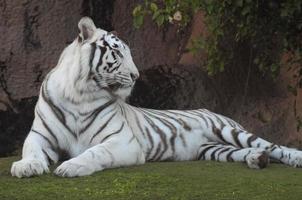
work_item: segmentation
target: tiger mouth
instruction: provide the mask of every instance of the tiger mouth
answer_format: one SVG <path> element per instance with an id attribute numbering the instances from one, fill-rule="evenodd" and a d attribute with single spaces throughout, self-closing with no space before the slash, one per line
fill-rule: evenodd
<path id="1" fill-rule="evenodd" d="M 110 90 L 115 91 L 119 89 L 124 89 L 129 88 L 133 86 L 133 84 L 126 84 L 117 83 L 113 84 L 109 86 L 108 85 L 109 89 L 112 89 Z"/>

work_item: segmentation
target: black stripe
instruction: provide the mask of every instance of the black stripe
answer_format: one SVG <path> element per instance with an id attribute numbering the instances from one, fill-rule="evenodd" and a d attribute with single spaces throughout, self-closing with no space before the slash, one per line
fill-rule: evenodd
<path id="1" fill-rule="evenodd" d="M 252 135 L 248 138 L 247 143 L 249 147 L 252 147 L 252 144 L 251 143 L 257 139 L 259 138 L 255 135 Z"/>
<path id="2" fill-rule="evenodd" d="M 41 94 L 42 92 L 42 98 L 47 104 L 51 109 L 53 113 L 54 113 L 56 117 L 61 123 L 71 134 L 75 138 L 77 138 L 77 136 L 70 128 L 66 123 L 65 115 L 64 114 L 60 109 L 59 107 L 54 104 L 47 92 L 47 85 L 48 77 L 45 82 L 43 84 Z"/>
<path id="3" fill-rule="evenodd" d="M 179 136 L 181 140 L 184 147 L 187 147 L 186 141 L 183 135 L 184 134 L 180 134 Z"/>
<path id="4" fill-rule="evenodd" d="M 107 102 L 103 105 L 98 108 L 87 116 L 82 122 L 84 122 L 88 120 L 89 118 L 90 120 L 86 125 L 85 127 L 80 130 L 80 134 L 81 134 L 87 130 L 95 120 L 96 118 L 100 113 L 101 112 L 106 108 L 113 104 L 117 100 L 113 99 L 115 100 L 111 100 Z M 91 118 L 93 119 L 90 119 Z"/>
<path id="5" fill-rule="evenodd" d="M 44 82 L 42 88 L 41 95 L 42 93 L 42 99 L 48 104 L 52 111 L 61 123 L 64 124 L 66 123 L 65 117 L 63 112 L 55 105 L 47 94 L 47 87 L 46 89 L 47 82 Z"/>
<path id="6" fill-rule="evenodd" d="M 211 145 L 207 147 L 202 150 L 199 155 L 197 159 L 199 160 L 203 159 L 204 161 L 206 152 L 212 148 L 217 147 L 216 145 Z"/>
<path id="7" fill-rule="evenodd" d="M 39 110 L 37 108 L 36 112 L 38 116 L 42 122 L 43 125 L 51 136 L 53 137 L 56 143 L 57 144 L 58 144 L 58 140 L 54 133 L 52 131 L 46 123 L 45 120 L 41 115 Z"/>
<path id="8" fill-rule="evenodd" d="M 265 147 L 265 148 L 263 149 L 272 151 L 272 148 L 276 145 L 272 143 L 270 145 Z"/>
<path id="9" fill-rule="evenodd" d="M 211 160 L 216 160 L 215 155 L 217 151 L 220 151 L 218 150 L 225 148 L 223 147 L 218 147 L 218 148 L 214 150 L 211 154 Z"/>
<path id="10" fill-rule="evenodd" d="M 151 110 L 143 109 L 142 111 L 146 113 L 147 114 L 146 112 L 148 112 L 149 115 L 151 115 L 158 120 L 167 127 L 169 128 L 172 135 L 171 139 L 170 137 L 170 142 L 172 150 L 173 156 L 175 153 L 175 140 L 177 136 L 177 128 L 170 122 L 162 118 L 155 116 L 155 113 L 151 113 L 153 112 Z"/>
<path id="11" fill-rule="evenodd" d="M 128 142 L 129 145 L 135 138 L 135 136 L 133 134 L 131 138 Z"/>
<path id="12" fill-rule="evenodd" d="M 68 110 L 64 107 L 62 107 L 62 111 L 63 110 L 73 117 L 76 121 L 78 118 L 74 113 Z"/>
<path id="13" fill-rule="evenodd" d="M 106 108 L 110 106 L 112 104 L 116 102 L 116 99 L 113 99 L 109 101 L 104 104 L 98 108 L 96 109 L 87 116 L 86 117 L 86 118 L 81 121 L 84 122 L 92 117 L 93 117 L 93 118 L 92 122 L 98 114 Z"/>
<path id="14" fill-rule="evenodd" d="M 93 77 L 93 73 L 90 71 L 92 71 L 94 56 L 95 58 L 95 53 L 97 46 L 95 42 L 90 44 L 91 46 L 91 48 L 89 60 L 89 71 L 88 76 L 89 78 Z M 80 78 L 80 72 L 78 78 L 79 80 Z M 82 67 L 81 65 L 80 67 Z"/>
<path id="15" fill-rule="evenodd" d="M 157 110 L 155 110 L 143 109 L 146 110 L 155 114 L 168 118 L 174 121 L 182 126 L 187 130 L 191 129 L 191 128 L 185 121 L 180 118 L 174 118 L 174 116 L 171 116 L 167 114 L 165 114 L 169 112 Z M 163 112 L 167 112 L 165 113 Z M 173 115 L 175 115 L 174 113 Z"/>
<path id="16" fill-rule="evenodd" d="M 56 147 L 55 146 L 50 139 L 45 136 L 41 133 L 33 129 L 31 129 L 31 131 L 39 135 L 45 140 L 48 142 L 50 146 L 53 151 L 56 151 Z"/>
<path id="17" fill-rule="evenodd" d="M 281 149 L 281 155 L 280 159 L 281 161 L 284 157 L 284 150 Z"/>
<path id="18" fill-rule="evenodd" d="M 147 157 L 147 161 L 150 154 L 151 154 L 154 147 L 154 142 L 149 130 L 146 126 L 145 128 L 146 132 L 150 143 L 151 143 L 151 147 L 148 151 L 148 156 L 145 157 Z"/>
<path id="19" fill-rule="evenodd" d="M 114 60 L 118 60 L 115 58 L 117 58 L 114 51 L 112 51 L 111 54 Z"/>
<path id="20" fill-rule="evenodd" d="M 235 142 L 238 147 L 243 148 L 243 147 L 239 139 L 239 135 L 238 131 L 237 131 L 234 129 L 232 129 L 231 134 Z"/>
<path id="21" fill-rule="evenodd" d="M 91 139 L 90 140 L 90 144 L 96 136 L 105 128 L 106 128 L 106 127 L 108 124 L 117 113 L 118 112 L 114 112 L 106 122 L 97 130 L 95 134 L 94 133 Z"/>
<path id="22" fill-rule="evenodd" d="M 226 144 L 229 144 L 224 138 L 220 129 L 219 129 L 214 126 L 213 125 L 212 130 L 214 134 L 215 135 L 223 142 Z"/>
<path id="23" fill-rule="evenodd" d="M 272 153 L 275 149 L 279 148 L 274 144 L 273 143 L 273 148 L 271 150 Z"/>
<path id="24" fill-rule="evenodd" d="M 218 115 L 205 109 L 201 110 L 200 111 L 205 113 L 209 115 L 209 117 L 214 116 L 212 117 L 216 118 L 217 121 L 220 125 L 221 129 L 225 126 L 224 122 L 220 119 Z"/>
<path id="25" fill-rule="evenodd" d="M 251 152 L 251 150 L 249 150 L 247 154 L 246 154 L 243 159 L 245 162 L 247 157 Z"/>
<path id="26" fill-rule="evenodd" d="M 125 123 L 123 122 L 120 128 L 116 131 L 108 135 L 102 139 L 100 143 L 102 143 L 107 140 L 107 139 L 113 135 L 117 134 L 121 132 L 123 128 Z"/>
<path id="27" fill-rule="evenodd" d="M 196 110 L 193 110 L 189 111 L 185 111 L 190 114 L 198 117 L 199 118 L 203 119 L 204 123 L 205 122 L 207 129 L 209 126 L 209 124 L 207 120 L 203 114 L 196 111 Z"/>
<path id="28" fill-rule="evenodd" d="M 110 165 L 109 166 L 105 165 L 102 165 L 103 169 L 104 168 L 112 167 L 115 161 L 115 159 L 113 155 L 108 149 L 103 146 L 103 148 L 109 155 L 111 159 Z"/>
<path id="29" fill-rule="evenodd" d="M 92 66 L 93 68 L 93 62 L 95 55 L 95 53 L 97 46 L 95 42 L 90 44 L 91 46 L 91 48 L 89 60 L 89 65 L 90 69 L 89 71 L 90 73 Z"/>
<path id="30" fill-rule="evenodd" d="M 207 119 L 210 119 L 212 117 L 208 115 L 209 114 L 202 111 L 204 110 L 192 110 L 190 111 L 197 114 L 195 115 L 197 115 L 203 119 L 206 123 L 206 126 L 209 127 L 209 124 Z"/>
<path id="31" fill-rule="evenodd" d="M 133 113 L 136 119 L 137 126 L 138 126 L 144 138 L 146 138 L 145 134 L 142 129 L 142 127 L 141 127 L 138 119 L 136 115 L 136 113 L 133 109 L 132 107 L 127 107 L 130 108 L 133 112 L 131 113 Z M 122 112 L 122 115 L 126 117 L 125 118 L 128 124 L 130 124 L 133 122 L 129 122 L 129 121 L 126 115 L 127 115 L 127 113 L 125 109 L 125 108 L 120 105 L 119 106 Z M 143 147 L 143 146 L 139 140 L 136 140 L 140 146 L 142 149 Z M 129 142 L 129 143 L 133 141 L 132 140 L 136 139 L 135 138 L 134 134 L 133 137 Z M 133 133 L 133 126 L 130 126 L 130 127 Z"/>
<path id="32" fill-rule="evenodd" d="M 142 127 L 141 128 L 141 124 L 137 116 L 137 114 L 133 109 L 133 112 L 135 119 L 136 124 L 138 127 L 144 138 L 146 137 Z"/>
<path id="33" fill-rule="evenodd" d="M 42 151 L 48 161 L 49 165 L 50 164 L 52 160 L 50 158 L 47 153 L 43 148 Z"/>
<path id="34" fill-rule="evenodd" d="M 156 158 L 159 153 L 161 149 L 161 143 L 159 143 L 157 147 L 156 151 L 152 158 L 151 157 L 150 161 L 156 161 Z M 158 157 L 157 161 L 159 159 Z"/>
<path id="35" fill-rule="evenodd" d="M 211 123 L 212 127 L 212 131 L 214 135 L 218 137 L 219 140 L 220 138 L 220 141 L 226 144 L 232 144 L 228 142 L 227 142 L 223 136 L 222 133 L 222 131 L 224 127 L 221 128 L 221 130 L 217 128 L 216 128 L 215 124 L 211 118 L 212 117 L 208 117 L 208 118 Z"/>
<path id="36" fill-rule="evenodd" d="M 227 117 L 226 120 L 232 127 L 236 127 L 236 124 L 234 123 L 235 122 L 229 119 Z"/>
<path id="37" fill-rule="evenodd" d="M 177 116 L 178 115 L 188 118 L 192 119 L 196 121 L 197 121 L 199 120 L 193 117 L 189 116 L 188 116 L 184 114 L 182 114 L 184 113 L 189 114 L 191 114 L 185 111 L 182 111 L 183 113 L 179 113 L 177 111 L 173 110 L 167 110 L 164 112 L 167 112 L 173 114 Z"/>
<path id="38" fill-rule="evenodd" d="M 218 153 L 217 158 L 218 161 L 220 156 L 220 155 L 225 152 L 230 151 L 228 150 L 232 149 L 232 147 L 223 147 L 226 149 L 224 149 Z"/>
<path id="39" fill-rule="evenodd" d="M 113 72 L 109 70 L 113 67 L 113 64 L 117 63 L 115 62 L 107 62 L 108 70 L 106 71 L 110 73 Z"/>
<path id="40" fill-rule="evenodd" d="M 209 143 L 205 143 L 200 146 L 201 147 L 203 147 L 211 145 L 216 145 L 214 146 L 222 145 L 220 143 L 216 142 L 211 142 Z"/>
<path id="41" fill-rule="evenodd" d="M 117 65 L 117 66 L 110 70 L 107 71 L 110 73 L 111 73 L 117 70 L 118 70 L 121 65 L 121 63 Z"/>
<path id="42" fill-rule="evenodd" d="M 180 121 L 184 129 L 188 131 L 191 131 L 192 129 L 185 121 L 179 118 L 178 120 Z"/>
<path id="43" fill-rule="evenodd" d="M 160 137 L 162 142 L 164 146 L 164 148 L 162 152 L 157 159 L 159 160 L 167 150 L 168 148 L 167 142 L 166 140 L 166 136 L 164 132 L 150 119 L 147 115 L 143 113 L 143 115 L 146 120 L 149 124 Z"/>
<path id="44" fill-rule="evenodd" d="M 231 151 L 226 155 L 227 162 L 228 160 L 228 162 L 232 162 L 235 160 L 231 157 L 233 153 L 240 150 L 241 149 L 235 149 Z"/>
<path id="45" fill-rule="evenodd" d="M 101 51 L 101 53 L 97 66 L 96 70 L 99 74 L 100 73 L 99 68 L 99 67 L 103 65 L 103 59 L 106 53 L 107 49 L 106 47 L 101 46 L 99 47 Z"/>

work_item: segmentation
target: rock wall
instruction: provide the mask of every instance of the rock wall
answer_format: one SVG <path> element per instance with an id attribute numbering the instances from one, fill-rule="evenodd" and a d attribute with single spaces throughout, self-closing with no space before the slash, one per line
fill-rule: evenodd
<path id="1" fill-rule="evenodd" d="M 44 76 L 50 69 L 56 65 L 60 53 L 66 45 L 73 40 L 77 33 L 77 23 L 81 16 L 82 8 L 82 0 L 77 0 L 73 1 L 63 0 L 58 1 L 54 0 L 47 0 L 43 1 L 37 0 L 2 0 L 0 6 L 0 39 L 1 43 L 0 58 L 2 76 L 1 83 L 6 86 L 1 88 L 11 99 L 16 100 L 29 97 L 36 96 Z"/>

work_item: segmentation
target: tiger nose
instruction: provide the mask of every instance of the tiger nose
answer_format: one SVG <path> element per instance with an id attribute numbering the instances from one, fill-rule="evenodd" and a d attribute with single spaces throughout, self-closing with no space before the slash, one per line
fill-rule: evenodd
<path id="1" fill-rule="evenodd" d="M 130 74 L 132 81 L 136 81 L 134 80 L 138 79 L 139 75 L 140 74 L 134 73 L 130 73 Z"/>

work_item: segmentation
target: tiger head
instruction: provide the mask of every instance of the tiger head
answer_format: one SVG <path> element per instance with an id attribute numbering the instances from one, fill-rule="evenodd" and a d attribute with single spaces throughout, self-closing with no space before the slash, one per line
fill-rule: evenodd
<path id="1" fill-rule="evenodd" d="M 136 80 L 139 76 L 139 73 L 133 61 L 129 47 L 120 39 L 114 34 L 96 27 L 92 20 L 88 17 L 84 17 L 78 22 L 79 35 L 75 41 L 67 49 L 67 54 L 72 54 L 71 56 L 77 60 L 79 68 L 74 74 L 75 79 L 79 79 L 77 83 L 76 80 L 73 85 L 84 91 L 83 93 L 89 93 L 86 91 L 91 91 L 95 92 L 98 90 L 105 90 L 114 95 L 123 99 L 130 95 L 132 89 Z M 77 57 L 73 55 L 77 53 Z M 64 57 L 64 51 L 62 55 Z"/>

